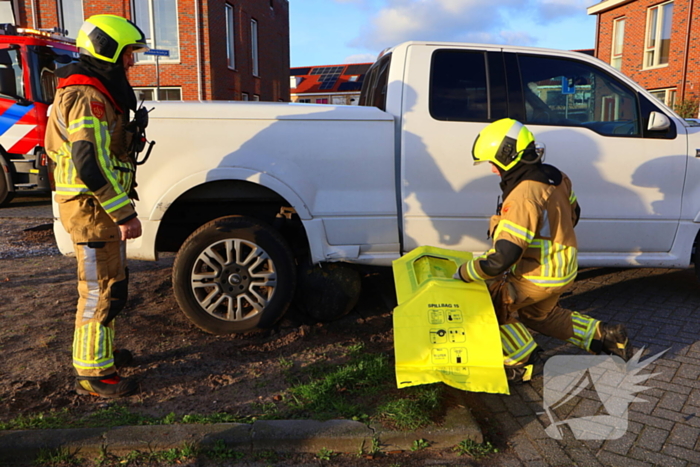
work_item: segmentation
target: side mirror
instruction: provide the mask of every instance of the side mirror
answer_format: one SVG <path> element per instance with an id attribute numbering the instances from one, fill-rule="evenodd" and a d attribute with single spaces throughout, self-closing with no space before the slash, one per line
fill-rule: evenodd
<path id="1" fill-rule="evenodd" d="M 660 112 L 656 111 L 652 111 L 649 116 L 649 120 L 647 128 L 648 131 L 662 131 L 666 130 L 670 127 L 671 123 L 668 117 L 664 114 Z"/>

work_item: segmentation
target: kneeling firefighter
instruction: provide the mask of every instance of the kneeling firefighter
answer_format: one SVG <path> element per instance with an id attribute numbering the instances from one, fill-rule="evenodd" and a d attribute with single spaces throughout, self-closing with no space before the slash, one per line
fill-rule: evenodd
<path id="1" fill-rule="evenodd" d="M 143 32 L 127 19 L 112 15 L 95 15 L 85 21 L 78 34 L 76 44 L 80 51 L 79 61 L 55 71 L 59 82 L 46 130 L 45 147 L 54 164 L 55 196 L 62 224 L 71 237 L 77 261 L 79 295 L 73 344 L 73 365 L 77 374 L 75 389 L 78 393 L 110 398 L 124 396 L 134 392 L 138 386 L 134 380 L 119 377 L 116 368 L 131 361 L 130 351 L 113 349 L 115 318 L 127 302 L 128 272 L 126 265 L 126 240 L 141 236 L 141 224 L 133 205 L 136 162 L 134 147 L 143 147 L 137 139 L 145 138 L 143 133 L 149 115 L 145 109 L 137 109 L 137 99 L 125 73 L 134 62 L 133 53 L 148 50 Z M 135 120 L 130 122 L 130 110 L 135 112 Z"/>
<path id="2" fill-rule="evenodd" d="M 541 363 L 538 347 L 528 329 L 571 343 L 593 354 L 607 353 L 629 360 L 632 351 L 624 325 L 609 325 L 588 316 L 558 306 L 559 296 L 570 288 L 577 274 L 577 242 L 574 230 L 580 215 L 580 209 L 569 178 L 557 168 L 543 163 L 544 147 L 536 144 L 533 134 L 521 123 L 512 119 L 501 119 L 487 126 L 476 138 L 471 152 L 475 163 L 490 162 L 493 172 L 501 175 L 502 202 L 498 206 L 496 215 L 491 218 L 489 233 L 493 240 L 492 249 L 460 266 L 454 277 L 466 282 L 485 281 L 490 291 L 499 323 L 506 373 L 510 382 L 517 383 L 529 380 L 535 367 Z"/>

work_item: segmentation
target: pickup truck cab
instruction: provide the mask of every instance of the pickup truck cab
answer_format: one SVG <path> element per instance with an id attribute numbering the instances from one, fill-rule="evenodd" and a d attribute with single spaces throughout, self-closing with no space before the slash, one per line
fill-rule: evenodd
<path id="1" fill-rule="evenodd" d="M 692 127 L 626 76 L 599 60 L 578 52 L 477 44 L 406 42 L 384 52 L 366 74 L 360 107 L 273 103 L 151 103 L 149 137 L 158 142 L 148 162 L 139 168 L 137 210 L 143 223 L 143 237 L 128 242 L 129 257 L 154 260 L 160 251 L 178 251 L 173 268 L 173 289 L 183 311 L 201 328 L 212 333 L 243 332 L 272 325 L 295 299 L 309 308 L 323 309 L 321 319 L 348 312 L 357 296 L 359 277 L 347 273 L 349 264 L 386 265 L 418 246 L 427 245 L 480 253 L 490 246 L 486 231 L 500 194 L 497 180 L 488 167 L 472 165 L 471 149 L 476 135 L 490 122 L 506 117 L 522 121 L 546 147 L 547 161 L 569 174 L 583 211 L 577 230 L 580 266 L 687 267 L 693 261 L 700 223 L 700 127 Z M 64 231 L 56 229 L 60 249 L 68 254 L 72 247 Z"/>

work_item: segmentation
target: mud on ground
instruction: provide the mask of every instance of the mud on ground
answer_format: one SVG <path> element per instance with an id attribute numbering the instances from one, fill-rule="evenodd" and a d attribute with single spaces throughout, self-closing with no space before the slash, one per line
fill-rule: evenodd
<path id="1" fill-rule="evenodd" d="M 370 274 L 365 274 L 363 299 L 354 312 L 336 322 L 323 324 L 301 321 L 291 313 L 270 331 L 240 335 L 216 336 L 205 333 L 191 324 L 178 307 L 171 289 L 172 254 L 156 262 L 130 261 L 130 285 L 128 305 L 117 319 L 115 348 L 129 348 L 136 355 L 133 365 L 120 371 L 122 376 L 136 378 L 140 383 L 139 394 L 119 401 L 132 412 L 145 416 L 162 417 L 172 412 L 177 415 L 227 413 L 245 417 L 258 415 L 265 406 L 276 402 L 288 387 L 288 371 L 343 358 L 345 347 L 362 342 L 367 352 L 383 352 L 393 361 L 390 305 L 379 298 L 376 287 L 391 288 L 391 279 Z M 74 375 L 71 363 L 71 347 L 76 300 L 75 259 L 61 255 L 56 248 L 51 228 L 39 227 L 34 219 L 3 219 L 0 228 L 0 405 L 0 421 L 7 421 L 18 416 L 67 408 L 75 415 L 87 414 L 106 404 L 89 397 L 79 396 L 73 391 Z"/>

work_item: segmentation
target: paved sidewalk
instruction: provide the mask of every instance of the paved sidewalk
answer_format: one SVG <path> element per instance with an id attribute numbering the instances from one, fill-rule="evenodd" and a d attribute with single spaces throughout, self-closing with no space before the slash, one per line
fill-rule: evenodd
<path id="1" fill-rule="evenodd" d="M 491 414 L 492 427 L 483 427 L 486 436 L 505 437 L 511 449 L 498 457 L 498 465 L 509 466 L 698 466 L 700 461 L 700 288 L 692 270 L 628 269 L 593 269 L 581 271 L 572 294 L 562 299 L 563 306 L 609 322 L 626 324 L 634 347 L 646 347 L 642 360 L 668 349 L 664 355 L 639 373 L 659 373 L 642 384 L 650 388 L 636 395 L 646 403 L 634 402 L 629 406 L 628 429 L 625 435 L 616 440 L 576 440 L 567 425 L 562 440 L 556 440 L 544 433 L 550 422 L 543 409 L 543 378 L 538 378 L 533 384 L 516 387 L 511 396 L 481 394 L 477 396 Z M 595 390 L 584 390 L 555 411 L 560 420 L 597 415 L 605 412 Z M 547 356 L 565 353 L 576 354 L 581 352 L 570 346 L 537 334 L 534 338 L 545 348 Z"/>

